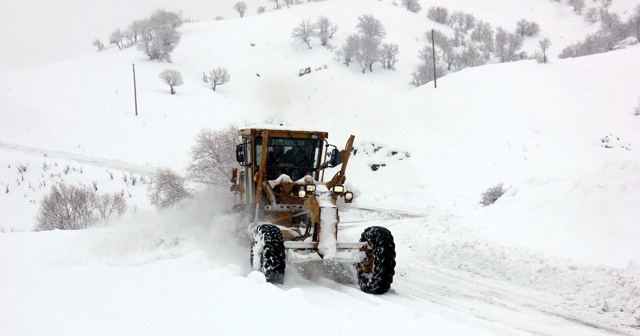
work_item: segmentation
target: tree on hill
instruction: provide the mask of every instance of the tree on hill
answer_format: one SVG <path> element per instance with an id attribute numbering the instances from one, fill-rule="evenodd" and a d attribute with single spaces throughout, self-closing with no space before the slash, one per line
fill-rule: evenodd
<path id="1" fill-rule="evenodd" d="M 169 12 L 159 9 L 151 17 L 140 22 L 140 35 L 138 45 L 138 49 L 142 51 L 152 60 L 159 60 L 171 62 L 170 54 L 179 43 L 181 38 L 177 28 L 181 25 L 183 21 L 180 15 L 175 13 Z"/>
<path id="2" fill-rule="evenodd" d="M 357 53 L 360 48 L 360 36 L 357 34 L 353 34 L 348 36 L 345 43 L 341 48 L 340 52 L 344 58 L 343 62 L 347 67 L 355 58 Z"/>
<path id="3" fill-rule="evenodd" d="M 317 34 L 319 37 L 323 46 L 327 45 L 329 39 L 333 37 L 338 28 L 336 24 L 332 24 L 329 19 L 321 15 L 316 23 L 317 30 Z"/>
<path id="4" fill-rule="evenodd" d="M 295 41 L 306 44 L 311 50 L 310 40 L 313 37 L 318 35 L 316 25 L 311 23 L 310 20 L 304 20 L 293 30 L 292 35 Z"/>
<path id="5" fill-rule="evenodd" d="M 103 44 L 99 38 L 95 38 L 97 39 L 93 40 L 92 45 L 98 48 L 98 51 L 103 51 L 105 48 L 104 44 Z"/>
<path id="6" fill-rule="evenodd" d="M 517 22 L 516 27 L 516 31 L 520 36 L 524 37 L 525 35 L 530 37 L 535 35 L 539 33 L 540 29 L 539 25 L 538 24 L 534 22 L 530 22 L 525 19 L 522 19 Z"/>
<path id="7" fill-rule="evenodd" d="M 542 52 L 542 54 L 539 60 L 540 63 L 547 63 L 547 57 L 546 52 L 551 45 L 551 43 L 549 39 L 547 38 L 543 38 L 545 39 L 540 40 L 538 44 Z"/>
<path id="8" fill-rule="evenodd" d="M 433 6 L 428 9 L 427 18 L 428 18 L 435 22 L 443 24 L 447 24 L 449 19 L 448 16 L 449 14 L 447 8 L 437 6 Z"/>
<path id="9" fill-rule="evenodd" d="M 183 84 L 183 80 L 181 75 L 179 71 L 169 69 L 165 69 L 160 73 L 159 78 L 165 83 L 170 86 L 170 91 L 172 95 L 176 92 L 174 87 L 179 86 Z"/>
<path id="10" fill-rule="evenodd" d="M 242 18 L 247 10 L 247 7 L 246 3 L 242 2 L 237 2 L 234 6 L 233 8 L 238 12 L 241 18 Z"/>
<path id="11" fill-rule="evenodd" d="M 119 29 L 118 29 L 111 33 L 111 34 L 109 38 L 109 43 L 112 44 L 116 44 L 117 47 L 121 50 L 122 50 L 124 46 L 123 43 L 125 36 L 121 30 Z"/>
<path id="12" fill-rule="evenodd" d="M 397 56 L 399 52 L 399 48 L 397 44 L 384 43 L 380 51 L 380 60 L 382 63 L 384 69 L 395 69 L 395 64 L 397 61 Z"/>
<path id="13" fill-rule="evenodd" d="M 369 38 L 384 38 L 386 35 L 386 31 L 381 22 L 377 19 L 371 15 L 363 15 L 357 18 L 359 22 L 356 27 L 359 33 L 363 36 Z"/>
<path id="14" fill-rule="evenodd" d="M 280 9 L 281 8 L 279 0 L 267 0 L 270 2 L 274 2 L 276 6 L 276 9 Z"/>
<path id="15" fill-rule="evenodd" d="M 422 8 L 418 1 L 419 0 L 402 0 L 402 6 L 408 10 L 414 13 L 418 13 L 421 9 Z"/>
<path id="16" fill-rule="evenodd" d="M 209 72 L 209 81 L 212 89 L 215 91 L 218 85 L 222 85 L 230 81 L 230 75 L 227 70 L 226 68 L 220 67 L 216 67 Z"/>
<path id="17" fill-rule="evenodd" d="M 360 48 L 356 55 L 356 60 L 361 67 L 363 74 L 368 68 L 371 73 L 372 71 L 372 67 L 375 62 L 379 60 L 380 49 L 381 41 L 379 38 L 372 37 L 362 36 L 360 42 Z"/>

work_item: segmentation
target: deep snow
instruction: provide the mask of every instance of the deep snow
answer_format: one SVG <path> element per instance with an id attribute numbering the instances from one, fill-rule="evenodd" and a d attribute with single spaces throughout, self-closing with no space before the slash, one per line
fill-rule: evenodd
<path id="1" fill-rule="evenodd" d="M 439 79 L 437 90 L 430 85 L 414 88 L 408 84 L 425 31 L 439 26 L 423 18 L 430 5 L 461 9 L 497 26 L 512 27 L 522 16 L 540 23 L 542 35 L 552 40 L 554 54 L 594 29 L 572 13 L 568 6 L 549 1 L 432 1 L 417 15 L 391 5 L 391 1 L 334 0 L 301 5 L 257 16 L 254 9 L 245 17 L 212 22 L 208 13 L 181 28 L 183 40 L 173 55 L 173 64 L 150 62 L 136 49 L 88 52 L 73 58 L 49 56 L 52 64 L 0 72 L 0 205 L 2 216 L 0 242 L 0 335 L 63 334 L 287 334 L 321 325 L 315 334 L 569 335 L 638 334 L 640 308 L 640 163 L 638 157 L 640 117 L 632 115 L 640 93 L 640 45 L 604 54 L 565 60 L 553 59 L 546 65 L 525 61 L 466 69 Z M 346 179 L 359 193 L 355 204 L 370 211 L 353 209 L 342 214 L 341 242 L 357 240 L 364 227 L 381 224 L 394 232 L 399 261 L 391 293 L 381 297 L 365 295 L 348 279 L 289 267 L 284 286 L 266 284 L 262 275 L 250 272 L 248 246 L 237 224 L 217 204 L 219 197 L 206 192 L 174 209 L 156 212 L 147 201 L 145 182 L 156 167 L 166 166 L 182 171 L 189 159 L 188 151 L 201 127 L 221 128 L 229 124 L 261 123 L 266 117 L 298 127 L 327 129 L 334 144 L 340 146 L 355 133 L 357 153 L 350 161 Z M 56 180 L 91 185 L 95 182 L 101 191 L 129 194 L 130 213 L 105 227 L 76 232 L 31 232 L 40 200 Z M 292 41 L 290 32 L 300 21 L 324 15 L 340 26 L 332 43 L 338 47 L 354 30 L 359 15 L 371 13 L 387 28 L 387 41 L 400 45 L 400 61 L 395 72 L 377 68 L 363 75 L 356 66 L 346 67 L 316 41 L 311 50 Z M 226 66 L 233 78 L 214 93 L 200 78 L 214 66 Z M 157 76 L 165 68 L 178 69 L 186 80 L 173 97 Z M 477 204 L 483 191 L 499 182 L 511 187 L 494 205 L 484 208 Z M 91 12 L 69 3 L 69 20 L 86 20 Z M 133 110 L 132 63 L 136 64 L 139 116 Z M 151 12 L 153 8 L 114 26 L 101 26 L 103 35 Z M 184 2 L 185 16 L 194 17 L 200 7 Z M 614 3 L 619 14 L 634 7 L 632 2 Z M 299 68 L 313 67 L 310 75 L 298 76 Z M 537 40 L 528 40 L 524 47 L 534 51 Z M 86 46 L 97 32 L 87 38 L 78 34 Z"/>

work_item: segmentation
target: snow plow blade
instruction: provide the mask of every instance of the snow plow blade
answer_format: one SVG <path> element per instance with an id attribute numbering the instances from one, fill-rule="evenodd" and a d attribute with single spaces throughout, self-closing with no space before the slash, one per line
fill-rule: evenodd
<path id="1" fill-rule="evenodd" d="M 299 263 L 317 260 L 329 260 L 341 263 L 360 263 L 365 259 L 366 255 L 365 249 L 367 248 L 367 242 L 347 243 L 338 243 L 336 246 L 336 254 L 330 259 L 324 259 L 318 252 L 318 247 L 319 243 L 315 242 L 303 242 L 287 241 L 283 243 L 286 250 L 287 261 L 294 263 Z"/>

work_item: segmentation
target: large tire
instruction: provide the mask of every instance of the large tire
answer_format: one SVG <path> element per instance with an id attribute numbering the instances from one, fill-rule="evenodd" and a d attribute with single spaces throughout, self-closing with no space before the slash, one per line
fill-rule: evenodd
<path id="1" fill-rule="evenodd" d="M 387 229 L 382 227 L 374 226 L 366 229 L 361 235 L 360 242 L 368 242 L 367 258 L 357 265 L 357 273 L 359 286 L 363 292 L 374 294 L 384 294 L 389 290 L 395 273 L 396 258 L 395 246 L 391 232 Z"/>
<path id="2" fill-rule="evenodd" d="M 266 280 L 271 283 L 282 283 L 284 279 L 285 269 L 285 251 L 283 238 L 281 232 L 276 226 L 269 224 L 261 224 L 255 230 L 252 239 L 250 261 L 253 270 L 262 272 L 265 276 Z"/>

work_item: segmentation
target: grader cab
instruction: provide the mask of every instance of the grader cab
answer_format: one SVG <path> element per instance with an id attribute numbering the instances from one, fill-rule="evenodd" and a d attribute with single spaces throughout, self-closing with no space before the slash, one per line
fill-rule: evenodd
<path id="1" fill-rule="evenodd" d="M 359 242 L 343 242 L 338 240 L 338 227 L 340 219 L 337 203 L 340 198 L 349 204 L 353 199 L 353 193 L 345 189 L 346 170 L 354 140 L 353 134 L 349 139 L 343 152 L 328 143 L 328 132 L 287 129 L 281 126 L 257 126 L 238 130 L 243 142 L 236 147 L 236 158 L 241 167 L 233 169 L 231 191 L 236 194 L 235 210 L 244 212 L 249 220 L 247 231 L 252 237 L 250 259 L 252 268 L 263 273 L 270 283 L 283 283 L 287 262 L 294 263 L 321 260 L 352 264 L 356 267 L 360 288 L 367 293 L 381 294 L 388 291 L 393 280 L 395 264 L 395 247 L 392 235 L 386 228 L 376 226 L 367 228 L 362 234 Z M 325 172 L 328 167 L 338 171 L 325 183 Z"/>

